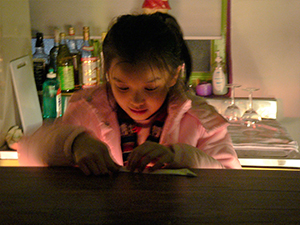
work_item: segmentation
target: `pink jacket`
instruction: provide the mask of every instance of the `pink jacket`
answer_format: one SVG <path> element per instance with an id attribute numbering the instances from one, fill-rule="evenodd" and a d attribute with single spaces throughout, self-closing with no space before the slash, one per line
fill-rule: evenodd
<path id="1" fill-rule="evenodd" d="M 71 150 L 73 142 L 77 135 L 85 131 L 89 132 L 107 144 L 112 158 L 118 165 L 123 165 L 122 153 L 120 145 L 120 130 L 116 113 L 111 106 L 115 103 L 109 100 L 108 101 L 106 89 L 102 86 L 96 88 L 83 90 L 73 94 L 71 98 L 67 109 L 63 117 L 55 121 L 55 124 L 45 124 L 37 131 L 29 137 L 23 137 L 19 143 L 18 149 L 20 165 L 27 166 L 59 166 L 74 165 Z M 168 114 L 160 139 L 160 144 L 173 146 L 172 147 L 175 152 L 175 163 L 178 163 L 184 167 L 195 168 L 241 168 L 237 155 L 232 145 L 231 139 L 227 131 L 227 124 L 226 120 L 201 98 L 190 94 L 182 94 L 176 93 L 169 99 Z"/>

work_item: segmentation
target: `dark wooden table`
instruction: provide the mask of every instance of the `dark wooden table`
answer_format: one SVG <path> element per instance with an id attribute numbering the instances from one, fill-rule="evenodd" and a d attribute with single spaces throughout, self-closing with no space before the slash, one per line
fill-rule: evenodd
<path id="1" fill-rule="evenodd" d="M 193 170 L 199 176 L 191 177 L 163 175 L 121 173 L 111 176 L 86 176 L 76 168 L 46 168 L 0 167 L 0 224 L 130 224 L 235 224 L 239 223 L 248 224 L 300 224 L 300 171 L 238 170 Z"/>

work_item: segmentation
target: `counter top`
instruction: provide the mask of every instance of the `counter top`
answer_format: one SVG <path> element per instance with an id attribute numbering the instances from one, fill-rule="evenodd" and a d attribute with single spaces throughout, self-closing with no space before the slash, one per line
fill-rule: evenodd
<path id="1" fill-rule="evenodd" d="M 110 176 L 85 176 L 78 168 L 64 167 L 51 168 L 47 167 L 0 167 L 0 192 L 1 206 L 0 223 L 13 224 L 138 224 L 195 224 L 208 223 L 235 224 L 239 223 L 252 224 L 300 224 L 299 214 L 300 206 L 300 173 L 296 171 L 220 170 L 193 170 L 198 177 L 187 177 L 183 176 L 121 173 Z"/>
<path id="2" fill-rule="evenodd" d="M 243 167 L 253 166 L 258 167 L 266 167 L 289 168 L 295 168 L 300 169 L 300 155 L 297 142 L 292 139 L 285 128 L 277 121 L 273 119 L 264 119 L 257 124 L 255 128 L 249 128 L 240 124 L 233 124 L 229 125 L 228 130 L 232 140 L 234 149 L 236 150 L 239 159 Z M 17 159 L 18 155 L 16 151 L 12 150 L 7 150 L 5 151 L 0 151 L 0 166 L 6 165 L 15 167 L 16 163 L 14 163 L 1 161 L 1 159 Z"/>

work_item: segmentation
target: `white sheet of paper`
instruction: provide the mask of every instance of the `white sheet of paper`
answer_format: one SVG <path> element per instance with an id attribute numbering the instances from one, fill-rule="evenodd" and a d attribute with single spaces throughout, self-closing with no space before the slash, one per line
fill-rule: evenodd
<path id="1" fill-rule="evenodd" d="M 192 177 L 197 177 L 197 174 L 196 174 L 188 169 L 186 168 L 182 168 L 184 169 L 161 169 L 150 172 L 150 171 L 146 169 L 141 173 L 150 174 L 157 174 L 174 175 L 178 175 Z M 120 172 L 131 172 L 125 167 L 121 167 Z M 138 173 L 137 171 L 136 173 Z"/>

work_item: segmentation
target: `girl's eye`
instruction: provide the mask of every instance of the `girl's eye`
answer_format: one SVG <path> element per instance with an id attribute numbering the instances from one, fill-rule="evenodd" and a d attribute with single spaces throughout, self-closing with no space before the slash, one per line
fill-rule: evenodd
<path id="1" fill-rule="evenodd" d="M 152 88 L 145 88 L 146 91 L 154 91 L 158 88 L 156 87 Z"/>
<path id="2" fill-rule="evenodd" d="M 122 91 L 125 91 L 129 89 L 128 87 L 121 87 L 117 86 L 118 89 Z"/>

